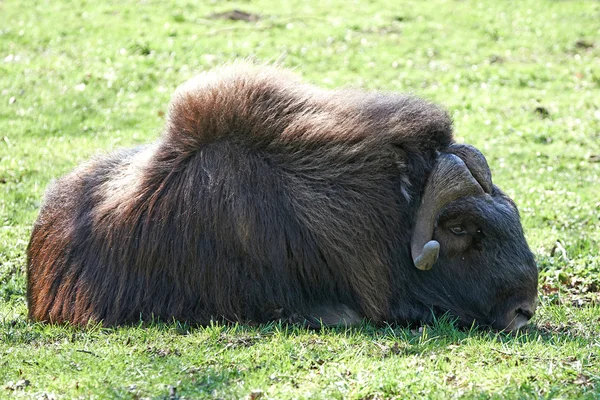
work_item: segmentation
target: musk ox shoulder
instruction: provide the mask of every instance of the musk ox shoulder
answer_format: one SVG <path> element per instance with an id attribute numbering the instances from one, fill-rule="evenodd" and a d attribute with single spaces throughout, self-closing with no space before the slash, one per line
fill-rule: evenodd
<path id="1" fill-rule="evenodd" d="M 425 323 L 446 312 L 466 325 L 474 324 L 509 330 L 518 329 L 534 315 L 537 293 L 537 266 L 525 240 L 516 204 L 494 185 L 486 159 L 476 148 L 453 142 L 451 120 L 443 109 L 415 97 L 350 90 L 324 90 L 300 81 L 293 74 L 277 68 L 240 63 L 203 74 L 182 85 L 174 94 L 164 132 L 155 144 L 92 159 L 51 185 L 32 233 L 27 255 L 29 317 L 34 320 L 80 325 L 96 320 L 111 326 L 155 318 L 205 324 L 212 320 L 257 323 L 279 320 L 312 325 L 355 324 L 365 318 L 374 322 Z"/>

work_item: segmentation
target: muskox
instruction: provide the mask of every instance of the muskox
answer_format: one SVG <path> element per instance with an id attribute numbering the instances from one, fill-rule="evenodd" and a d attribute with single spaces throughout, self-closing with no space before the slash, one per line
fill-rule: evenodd
<path id="1" fill-rule="evenodd" d="M 537 267 L 525 239 L 515 203 L 493 184 L 486 158 L 475 147 L 453 143 L 451 119 L 443 109 L 413 96 L 346 90 L 324 90 L 301 82 L 293 75 L 277 68 L 239 63 L 200 75 L 184 84 L 175 92 L 162 136 L 155 144 L 97 157 L 55 182 L 48 191 L 28 247 L 27 271 L 29 316 L 32 320 L 81 325 L 95 320 L 111 327 L 155 318 L 205 324 L 213 320 L 252 323 L 279 321 L 312 325 L 356 324 L 364 319 L 377 323 L 427 323 L 446 313 L 463 324 L 514 330 L 524 325 L 534 314 L 537 295 Z"/>

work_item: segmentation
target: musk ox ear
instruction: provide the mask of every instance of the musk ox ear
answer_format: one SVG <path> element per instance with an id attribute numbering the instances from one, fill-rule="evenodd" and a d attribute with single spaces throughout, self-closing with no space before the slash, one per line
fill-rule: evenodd
<path id="1" fill-rule="evenodd" d="M 443 206 L 464 196 L 481 195 L 492 192 L 491 173 L 484 155 L 472 146 L 454 144 L 448 147 L 448 152 L 440 153 L 437 162 L 427 180 L 420 206 L 418 210 L 411 242 L 411 252 L 414 264 L 419 270 L 428 270 L 432 268 L 439 256 L 440 244 L 432 239 L 435 220 L 438 213 Z"/>

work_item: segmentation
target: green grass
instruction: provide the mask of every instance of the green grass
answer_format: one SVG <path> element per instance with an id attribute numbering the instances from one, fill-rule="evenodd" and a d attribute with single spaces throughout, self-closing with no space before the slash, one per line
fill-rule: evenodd
<path id="1" fill-rule="evenodd" d="M 600 398 L 600 5 L 599 1 L 373 1 L 355 2 L 331 0 L 168 2 L 146 0 L 116 2 L 3 0 L 0 9 L 0 397 L 129 398 L 156 397 L 343 398 L 370 399 L 396 397 L 541 398 Z M 201 71 L 244 56 L 283 63 L 309 81 L 325 87 L 349 86 L 388 91 L 411 92 L 447 106 L 454 119 L 457 139 L 476 145 L 486 154 L 496 181 L 520 206 L 526 234 L 540 266 L 540 308 L 530 327 L 514 336 L 477 330 L 461 331 L 445 320 L 418 330 L 396 327 L 378 328 L 366 325 L 353 329 L 313 331 L 277 325 L 194 328 L 174 323 L 116 329 L 59 327 L 29 323 L 26 319 L 24 263 L 28 238 L 47 184 L 93 154 L 152 141 L 159 135 L 170 95 L 177 85 Z M 260 20 L 248 22 L 214 18 L 213 14 L 235 9 L 260 15 Z"/>

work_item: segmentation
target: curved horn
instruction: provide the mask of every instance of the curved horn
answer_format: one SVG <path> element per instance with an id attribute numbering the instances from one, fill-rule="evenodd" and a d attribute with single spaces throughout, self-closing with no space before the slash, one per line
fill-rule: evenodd
<path id="1" fill-rule="evenodd" d="M 440 244 L 432 239 L 435 219 L 440 209 L 446 204 L 464 196 L 484 194 L 484 190 L 461 157 L 454 154 L 440 153 L 437 163 L 428 178 L 416 219 L 415 226 L 411 242 L 411 252 L 414 264 L 419 270 L 430 270 L 438 259 Z"/>
<path id="2" fill-rule="evenodd" d="M 481 186 L 486 193 L 491 194 L 493 190 L 491 171 L 484 155 L 476 148 L 467 144 L 453 144 L 448 147 L 447 152 L 457 155 L 462 159 L 473 176 Z"/>

